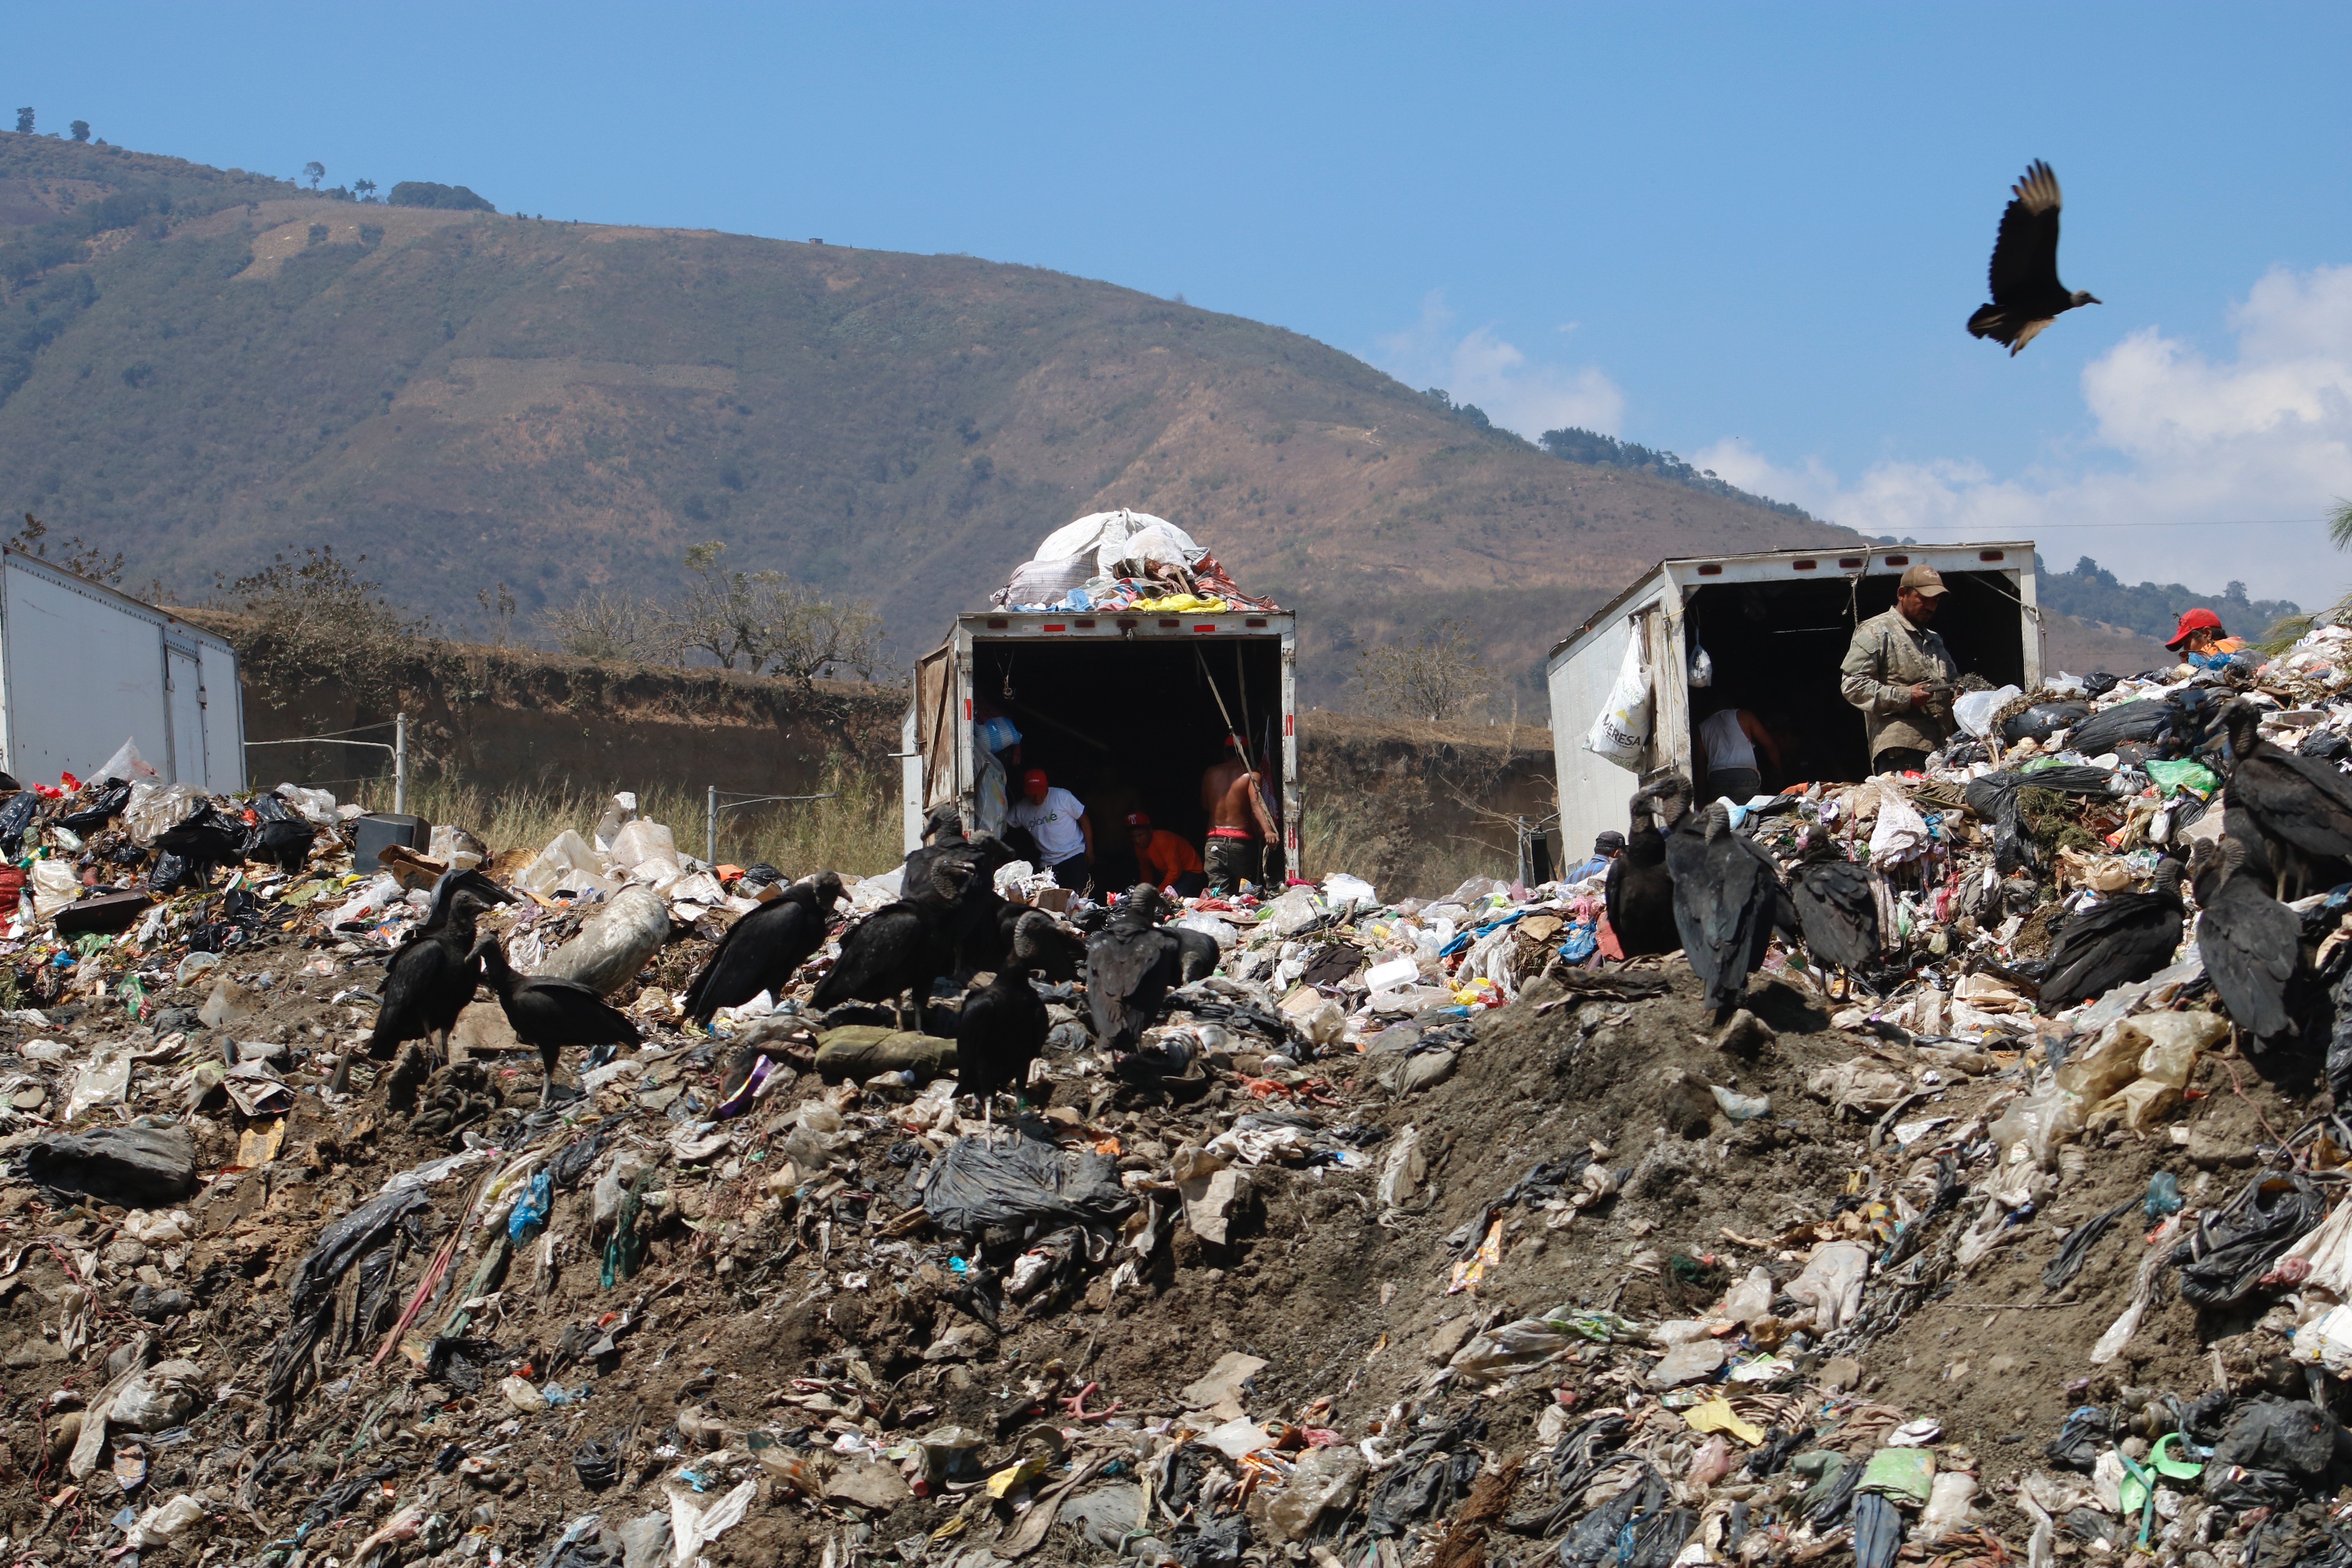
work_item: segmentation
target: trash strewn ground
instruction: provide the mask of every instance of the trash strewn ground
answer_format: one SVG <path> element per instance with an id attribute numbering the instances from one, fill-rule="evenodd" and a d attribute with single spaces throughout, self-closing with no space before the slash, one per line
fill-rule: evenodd
<path id="1" fill-rule="evenodd" d="M 1869 868 L 1881 950 L 1832 973 L 1780 935 L 1722 1025 L 1681 954 L 1617 961 L 1600 878 L 1528 889 L 1483 879 L 1406 900 L 1347 876 L 1170 912 L 1219 952 L 1121 1057 L 1093 1037 L 1082 981 L 1039 979 L 1052 1029 L 1022 1107 L 957 1098 L 952 983 L 903 1021 L 888 1006 L 809 1007 L 833 942 L 782 986 L 693 1026 L 682 998 L 725 928 L 805 868 L 703 867 L 621 796 L 596 834 L 520 847 L 474 843 L 459 825 L 357 868 L 353 814 L 315 791 L 212 802 L 132 778 L 0 805 L 0 839 L 25 879 L 1 1033 L 0 1341 L 8 1425 L 0 1522 L 16 1561 L 657 1568 L 664 1563 L 1358 1564 L 1985 1563 L 2142 1555 L 2206 1568 L 2340 1561 L 2352 1340 L 2352 1137 L 2326 1089 L 2347 896 L 2322 877 L 2294 903 L 2294 1028 L 2250 1038 L 2200 964 L 2195 913 L 2148 975 L 2064 1008 L 2039 1001 L 2068 928 L 2231 816 L 2211 723 L 2231 700 L 2255 702 L 2273 741 L 2317 759 L 2346 755 L 2345 631 L 2323 627 L 2291 653 L 2168 680 L 2001 695 L 1966 710 L 1980 739 L 1936 773 L 1753 802 L 1741 820 L 1786 868 L 1817 831 Z M 365 1041 L 383 960 L 467 868 L 519 896 L 478 918 L 518 970 L 578 974 L 641 1028 L 638 1048 L 564 1053 L 553 1095 L 485 991 L 401 1110 Z M 895 873 L 844 882 L 851 921 L 897 898 Z M 1017 864 L 992 875 L 1016 900 L 1043 894 Z"/>

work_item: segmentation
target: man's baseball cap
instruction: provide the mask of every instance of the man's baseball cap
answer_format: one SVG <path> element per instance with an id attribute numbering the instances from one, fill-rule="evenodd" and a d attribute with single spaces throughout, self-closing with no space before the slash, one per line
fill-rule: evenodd
<path id="1" fill-rule="evenodd" d="M 1626 840 L 1623 835 L 1613 830 L 1606 830 L 1598 835 L 1594 842 L 1595 851 L 1604 853 L 1621 850 L 1626 847 Z"/>
<path id="2" fill-rule="evenodd" d="M 1899 589 L 1916 591 L 1924 596 L 1932 597 L 1941 595 L 1948 591 L 1938 574 L 1931 567 L 1924 564 L 1909 566 L 1901 576 Z"/>
<path id="3" fill-rule="evenodd" d="M 2217 632 L 2222 629 L 2222 624 L 2216 613 L 2210 609 L 2200 606 L 2189 609 L 2181 614 L 2175 635 L 2164 645 L 2168 648 L 2178 648 L 2193 632 L 2210 629 Z"/>
<path id="4" fill-rule="evenodd" d="M 1153 826 L 1148 813 L 1139 810 L 1128 814 L 1126 823 L 1131 829 L 1149 829 Z"/>
<path id="5" fill-rule="evenodd" d="M 1047 774 L 1044 770 L 1033 768 L 1026 771 L 1022 776 L 1024 789 L 1034 788 L 1043 789 L 1047 787 L 1049 783 Z"/>

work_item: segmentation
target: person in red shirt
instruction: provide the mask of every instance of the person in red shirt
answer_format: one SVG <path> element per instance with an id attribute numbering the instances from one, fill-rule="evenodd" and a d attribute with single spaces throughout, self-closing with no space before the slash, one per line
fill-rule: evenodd
<path id="1" fill-rule="evenodd" d="M 1143 879 L 1156 887 L 1173 889 L 1180 897 L 1197 897 L 1206 885 L 1202 860 L 1188 841 L 1175 834 L 1155 828 L 1148 814 L 1139 810 L 1127 816 L 1134 853 Z"/>

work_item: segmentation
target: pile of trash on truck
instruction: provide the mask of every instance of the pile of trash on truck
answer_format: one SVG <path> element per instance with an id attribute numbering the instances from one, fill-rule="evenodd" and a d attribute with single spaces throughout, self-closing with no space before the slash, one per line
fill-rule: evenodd
<path id="1" fill-rule="evenodd" d="M 1157 516 L 1119 510 L 1084 516 L 1051 533 L 990 602 L 1000 609 L 1118 612 L 1217 613 L 1231 609 L 1273 611 L 1274 602 L 1244 595 L 1214 555 L 1177 525 Z"/>
<path id="2" fill-rule="evenodd" d="M 1670 826 L 1790 896 L 1724 1006 L 1685 951 L 1623 958 L 1605 870 L 1531 889 L 1487 879 L 1408 898 L 1348 876 L 1121 911 L 1072 900 L 1028 986 L 1045 1010 L 1043 1052 L 998 1096 L 963 1093 L 957 1023 L 989 986 L 952 963 L 921 994 L 818 1009 L 814 998 L 866 925 L 900 919 L 902 880 L 951 890 L 924 919 L 1008 909 L 1036 954 L 1035 875 L 944 830 L 916 877 L 703 865 L 620 796 L 599 826 L 540 847 L 484 845 L 460 824 L 358 865 L 364 816 L 310 789 L 203 799 L 127 776 L 12 797 L 0 823 L 22 892 L 9 940 L 0 1217 L 0 1361 L 7 1370 L 1 1525 L 19 1560 L 362 1564 L 530 1561 L 546 1568 L 741 1563 L 1328 1564 L 2046 1563 L 2129 1555 L 2209 1568 L 2346 1561 L 2352 1339 L 2352 1129 L 2332 1107 L 2351 899 L 2322 855 L 2267 842 L 2246 772 L 2352 755 L 2352 630 L 2324 624 L 2280 656 L 1968 700 L 1965 741 L 1927 771 L 1687 813 Z M 562 975 L 631 1022 L 637 1045 L 565 1051 L 545 1095 L 538 1058 L 487 991 L 439 1041 L 370 1057 L 384 962 L 477 878 L 499 892 L 470 916 L 517 973 Z M 787 898 L 837 920 L 782 982 L 698 1016 L 726 932 Z M 1794 890 L 1814 875 L 1873 941 L 1830 962 L 1809 948 Z M 2062 1003 L 2071 932 L 2118 933 L 2123 978 Z M 2209 973 L 2206 939 L 2239 922 L 2283 940 Z M 1112 938 L 1160 965 L 1161 996 L 1098 960 Z"/>

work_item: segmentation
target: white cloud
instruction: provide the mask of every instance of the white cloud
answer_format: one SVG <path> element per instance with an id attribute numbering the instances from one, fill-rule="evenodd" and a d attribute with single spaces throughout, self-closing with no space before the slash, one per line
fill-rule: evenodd
<path id="1" fill-rule="evenodd" d="M 1379 340 L 1372 362 L 1415 388 L 1443 387 L 1459 403 L 1475 404 L 1496 424 L 1533 439 L 1548 429 L 1579 426 L 1612 435 L 1618 433 L 1623 411 L 1624 395 L 1604 373 L 1591 366 L 1573 370 L 1532 363 L 1522 351 L 1484 326 L 1461 332 L 1439 289 L 1426 295 L 1419 321 L 1404 331 Z"/>
<path id="2" fill-rule="evenodd" d="M 1869 532 L 1932 540 L 2033 537 L 2054 569 L 2088 553 L 2126 581 L 2180 581 L 2203 589 L 2242 580 L 2256 597 L 2289 597 L 2311 608 L 2331 602 L 2352 585 L 2352 562 L 2330 549 L 2319 519 L 2337 497 L 2352 496 L 2352 266 L 2267 273 L 2230 312 L 2235 357 L 2217 362 L 2152 327 L 2140 329 L 2084 370 L 2081 387 L 2095 432 L 2083 451 L 2004 477 L 1970 459 L 1881 463 L 1850 482 L 1816 460 L 1783 466 L 1736 440 L 1718 443 L 1692 459 L 1739 486 Z"/>

